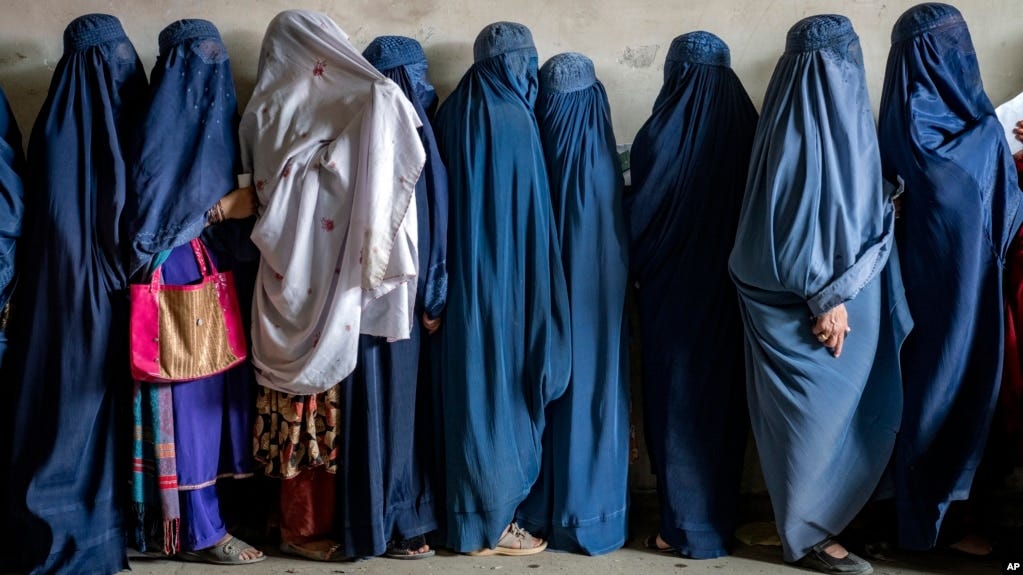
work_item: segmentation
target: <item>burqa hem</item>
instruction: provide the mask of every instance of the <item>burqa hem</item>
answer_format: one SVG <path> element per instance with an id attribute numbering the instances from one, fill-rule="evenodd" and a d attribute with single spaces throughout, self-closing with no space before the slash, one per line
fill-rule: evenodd
<path id="1" fill-rule="evenodd" d="M 466 553 L 480 550 L 486 548 L 495 548 L 503 532 L 515 519 L 517 510 L 529 493 L 528 486 L 514 498 L 505 503 L 486 510 L 472 511 L 450 511 L 449 515 L 451 518 L 448 523 L 449 543 L 453 550 L 460 553 Z"/>
<path id="2" fill-rule="evenodd" d="M 559 523 L 555 524 L 518 514 L 517 520 L 520 525 L 532 534 L 546 538 L 551 549 L 597 556 L 612 552 L 623 547 L 627 539 L 628 527 L 628 508 L 622 509 L 595 517 L 576 521 L 572 524 Z"/>

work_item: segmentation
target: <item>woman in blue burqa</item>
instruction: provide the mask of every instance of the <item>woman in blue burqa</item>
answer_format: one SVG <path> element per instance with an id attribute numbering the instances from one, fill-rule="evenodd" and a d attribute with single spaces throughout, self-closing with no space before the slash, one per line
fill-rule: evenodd
<path id="1" fill-rule="evenodd" d="M 747 385 L 751 422 L 786 561 L 828 573 L 870 573 L 870 564 L 848 552 L 831 537 L 841 533 L 873 493 L 892 453 L 901 413 L 901 383 L 897 352 L 912 322 L 904 298 L 893 239 L 894 209 L 890 192 L 882 184 L 877 137 L 871 113 L 859 41 L 847 17 L 823 14 L 801 20 L 790 29 L 784 52 L 770 81 L 754 142 L 746 193 L 729 266 L 738 290 L 745 329 Z"/>
<path id="2" fill-rule="evenodd" d="M 1007 250 L 1021 223 L 1020 195 L 1013 161 L 1001 128 L 983 86 L 976 54 L 965 21 L 957 9 L 945 4 L 921 4 L 905 12 L 894 26 L 880 111 L 880 139 L 886 180 L 904 179 L 906 189 L 897 233 L 907 298 L 917 326 L 902 351 L 905 397 L 902 426 L 892 463 L 900 545 L 914 550 L 934 547 L 949 503 L 967 499 L 983 454 L 1000 387 L 1003 352 L 1002 272 Z M 950 544 L 967 535 L 968 525 L 952 525 Z M 983 541 L 970 542 L 971 550 L 984 554 Z"/>
<path id="3" fill-rule="evenodd" d="M 474 43 L 474 64 L 439 110 L 436 125 L 441 154 L 449 174 L 448 299 L 440 333 L 441 374 L 448 542 L 456 551 L 522 555 L 541 551 L 547 546 L 513 522 L 517 509 L 538 477 L 545 406 L 566 391 L 571 364 L 569 306 L 543 154 L 533 108 L 537 90 L 537 55 L 530 31 L 523 25 L 499 21 L 484 28 Z"/>
<path id="4" fill-rule="evenodd" d="M 737 520 L 738 493 L 749 426 L 741 342 L 742 326 L 734 287 L 726 265 L 735 236 L 757 120 L 756 109 L 730 65 L 730 50 L 720 38 L 707 32 L 693 32 L 675 38 L 666 58 L 663 84 L 651 116 L 637 134 L 632 150 L 632 193 L 625 199 L 631 234 L 631 268 L 636 282 L 641 336 L 646 437 L 658 482 L 661 521 L 658 533 L 647 547 L 670 550 L 698 559 L 728 555 Z"/>
<path id="5" fill-rule="evenodd" d="M 24 197 L 22 178 L 25 168 L 21 134 L 4 92 L 0 88 L 0 367 L 2 362 L 7 343 L 6 328 L 9 309 L 8 305 L 15 286 L 15 263 L 16 245 L 21 233 L 21 227 L 24 208 Z"/>
<path id="6" fill-rule="evenodd" d="M 154 68 L 136 153 L 132 159 L 124 219 L 128 230 L 130 276 L 134 283 L 148 283 L 158 265 L 161 282 L 172 286 L 200 283 L 202 276 L 190 241 L 201 236 L 218 271 L 237 270 L 239 259 L 258 257 L 241 221 L 254 213 L 255 193 L 251 186 L 234 191 L 239 170 L 238 113 L 229 57 L 216 27 L 206 20 L 180 20 L 163 29 L 159 37 L 160 53 Z M 251 453 L 254 386 L 250 363 L 244 362 L 230 370 L 201 379 L 168 383 L 135 382 L 133 405 L 134 435 L 131 469 L 133 515 L 132 542 L 138 549 L 174 555 L 186 560 L 225 564 L 253 563 L 264 559 L 261 553 L 227 532 L 218 495 L 218 478 L 251 476 L 256 465 Z M 252 292 L 252 286 L 236 274 L 238 290 Z"/>
<path id="7" fill-rule="evenodd" d="M 435 554 L 426 543 L 425 534 L 437 529 L 431 472 L 433 464 L 433 397 L 429 379 L 420 380 L 420 353 L 425 339 L 437 330 L 446 295 L 446 268 L 447 176 L 439 154 L 427 110 L 436 103 L 436 95 L 427 78 L 427 59 L 420 44 L 410 37 L 384 36 L 373 39 L 362 55 L 385 76 L 394 81 L 410 101 L 423 125 L 418 131 L 428 158 L 414 192 L 417 215 L 419 271 L 414 320 L 409 339 L 389 343 L 386 338 L 361 334 L 358 346 L 358 362 L 352 376 L 342 382 L 340 392 L 340 426 L 343 437 L 337 475 L 336 518 L 344 555 L 354 557 L 385 555 L 401 558 L 421 558 Z"/>
<path id="8" fill-rule="evenodd" d="M 546 535 L 552 549 L 598 554 L 621 548 L 627 535 L 627 494 L 629 450 L 629 399 L 625 302 L 628 266 L 627 235 L 622 209 L 622 179 L 607 97 L 602 83 L 596 78 L 592 60 L 578 53 L 563 53 L 550 58 L 540 71 L 540 86 L 536 112 L 547 165 L 554 215 L 568 290 L 571 315 L 573 370 L 568 391 L 548 407 L 541 476 L 517 517 L 524 527 Z"/>
<path id="9" fill-rule="evenodd" d="M 128 421 L 120 415 L 131 392 L 128 356 L 128 271 L 124 255 L 128 247 L 121 217 L 125 206 L 128 171 L 125 160 L 145 100 L 146 76 L 134 49 L 116 17 L 90 13 L 71 22 L 64 32 L 64 50 L 30 139 L 26 213 L 19 248 L 19 285 L 13 300 L 8 334 L 10 342 L 0 379 L 10 394 L 4 436 L 10 443 L 11 455 L 2 464 L 8 476 L 0 538 L 0 570 L 5 572 L 110 574 L 127 568 L 123 510 L 127 480 L 125 468 Z"/>

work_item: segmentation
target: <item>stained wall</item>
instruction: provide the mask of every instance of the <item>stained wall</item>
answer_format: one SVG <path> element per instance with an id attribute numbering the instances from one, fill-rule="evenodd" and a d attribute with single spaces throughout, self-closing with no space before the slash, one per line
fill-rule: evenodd
<path id="1" fill-rule="evenodd" d="M 148 69 L 157 56 L 157 36 L 162 27 L 177 19 L 195 16 L 212 20 L 221 30 L 232 57 L 241 100 L 246 101 L 253 85 L 261 39 L 267 23 L 277 12 L 290 8 L 310 8 L 330 14 L 361 49 L 378 34 L 405 34 L 421 40 L 431 62 L 431 76 L 443 98 L 471 63 L 472 40 L 482 27 L 496 20 L 516 20 L 532 28 L 541 60 L 562 51 L 581 51 L 593 59 L 609 93 L 619 142 L 630 142 L 647 115 L 661 82 L 664 56 L 673 36 L 700 28 L 718 34 L 731 46 L 733 66 L 758 106 L 790 25 L 804 16 L 835 11 L 849 17 L 860 35 L 872 99 L 876 109 L 880 96 L 891 27 L 901 13 L 916 2 L 909 0 L 381 0 L 0 0 L 0 84 L 11 98 L 21 127 L 26 132 L 42 103 L 54 67 L 61 54 L 61 31 L 72 18 L 90 12 L 106 12 L 119 17 Z M 960 0 L 956 3 L 970 23 L 988 93 L 996 104 L 1023 90 L 1023 27 L 1019 3 L 1013 0 Z"/>

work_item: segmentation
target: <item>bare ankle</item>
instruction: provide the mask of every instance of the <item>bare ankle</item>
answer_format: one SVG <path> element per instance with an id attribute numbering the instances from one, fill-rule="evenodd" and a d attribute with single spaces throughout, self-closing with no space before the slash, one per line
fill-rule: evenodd
<path id="1" fill-rule="evenodd" d="M 823 551 L 830 556 L 837 559 L 842 559 L 848 556 L 848 552 L 846 548 L 837 542 L 832 542 L 832 544 L 826 547 Z"/>

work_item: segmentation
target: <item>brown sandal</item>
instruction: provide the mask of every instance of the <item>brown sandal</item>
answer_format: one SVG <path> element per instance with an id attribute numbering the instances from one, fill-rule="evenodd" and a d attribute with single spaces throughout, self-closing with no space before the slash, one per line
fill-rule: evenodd
<path id="1" fill-rule="evenodd" d="M 316 550 L 308 548 L 296 543 L 282 542 L 279 549 L 284 554 L 314 561 L 327 562 L 342 562 L 349 559 L 341 551 L 341 545 L 328 540 L 316 541 L 327 543 L 326 549 Z"/>

